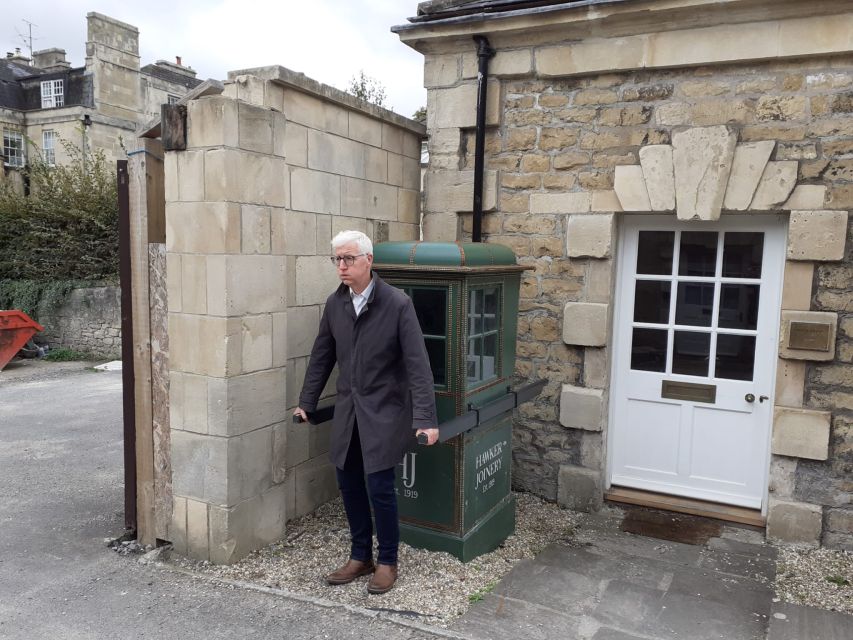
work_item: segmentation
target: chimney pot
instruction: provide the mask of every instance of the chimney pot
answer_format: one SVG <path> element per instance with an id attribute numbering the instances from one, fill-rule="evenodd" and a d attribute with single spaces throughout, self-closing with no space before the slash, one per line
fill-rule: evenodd
<path id="1" fill-rule="evenodd" d="M 176 63 L 178 66 L 182 66 L 182 60 L 181 56 L 176 56 Z"/>

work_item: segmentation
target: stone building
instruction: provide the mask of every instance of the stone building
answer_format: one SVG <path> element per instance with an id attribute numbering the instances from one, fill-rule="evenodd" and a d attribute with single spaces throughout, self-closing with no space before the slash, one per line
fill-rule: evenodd
<path id="1" fill-rule="evenodd" d="M 474 36 L 485 36 L 494 51 L 487 78 L 483 239 L 511 246 L 530 269 L 522 284 L 517 374 L 549 380 L 542 399 L 521 409 L 515 425 L 514 485 L 570 507 L 595 510 L 607 499 L 700 513 L 765 526 L 772 539 L 853 549 L 853 245 L 848 211 L 853 202 L 853 3 L 750 0 L 627 0 L 525 1 L 436 0 L 418 5 L 418 15 L 394 29 L 404 43 L 424 54 L 428 108 L 429 164 L 425 178 L 424 235 L 427 240 L 459 241 L 470 236 L 478 62 Z"/>
<path id="2" fill-rule="evenodd" d="M 138 28 L 101 14 L 87 13 L 86 61 L 83 67 L 71 67 L 64 49 L 52 48 L 34 52 L 31 60 L 17 51 L 0 60 L 0 127 L 3 133 L 3 151 L 5 170 L 14 172 L 24 167 L 32 154 L 38 154 L 49 163 L 63 162 L 67 155 L 61 141 L 68 141 L 83 150 L 103 150 L 109 160 L 124 158 L 139 129 L 160 114 L 161 103 L 175 102 L 200 83 L 191 67 L 162 61 L 140 67 Z"/>

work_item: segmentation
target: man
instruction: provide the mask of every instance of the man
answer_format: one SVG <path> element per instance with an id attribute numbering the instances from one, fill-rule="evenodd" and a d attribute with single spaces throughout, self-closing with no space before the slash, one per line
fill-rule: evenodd
<path id="1" fill-rule="evenodd" d="M 372 273 L 373 249 L 370 239 L 360 231 L 342 231 L 332 240 L 333 258 L 342 285 L 327 299 L 295 414 L 306 420 L 315 407 L 336 362 L 339 372 L 330 450 L 351 532 L 351 559 L 326 577 L 329 584 L 346 584 L 364 575 L 372 574 L 367 591 L 375 594 L 388 592 L 396 582 L 399 529 L 395 488 L 395 468 L 418 434 L 426 434 L 429 446 L 436 442 L 438 435 L 432 375 L 421 330 L 411 301 L 407 296 Z M 370 507 L 372 502 L 378 541 L 377 562 L 373 561 L 373 530 Z"/>

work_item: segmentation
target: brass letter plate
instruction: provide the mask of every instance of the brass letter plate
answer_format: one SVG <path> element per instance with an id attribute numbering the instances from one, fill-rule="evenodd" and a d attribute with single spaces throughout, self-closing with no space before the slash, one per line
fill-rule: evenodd
<path id="1" fill-rule="evenodd" d="M 818 351 L 828 352 L 831 346 L 830 341 L 831 328 L 828 324 L 809 322 L 791 321 L 790 326 L 788 344 L 788 348 L 792 349 Z"/>
<path id="2" fill-rule="evenodd" d="M 683 400 L 695 402 L 715 403 L 716 399 L 716 385 L 712 385 L 693 383 L 663 380 L 661 390 L 661 397 L 670 399 Z"/>

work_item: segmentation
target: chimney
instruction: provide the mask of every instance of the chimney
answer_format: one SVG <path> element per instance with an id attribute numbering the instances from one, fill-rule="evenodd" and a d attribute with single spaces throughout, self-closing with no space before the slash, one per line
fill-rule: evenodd
<path id="1" fill-rule="evenodd" d="M 14 54 L 10 52 L 7 55 L 7 59 L 13 62 L 29 65 L 31 61 L 30 62 L 30 58 L 28 58 L 21 53 L 21 49 L 16 46 Z"/>
<path id="2" fill-rule="evenodd" d="M 176 56 L 176 63 L 178 66 L 182 66 L 182 61 L 181 56 Z"/>
<path id="3" fill-rule="evenodd" d="M 157 60 L 155 64 L 162 69 L 165 69 L 177 74 L 191 78 L 196 78 L 196 71 L 190 67 L 182 65 L 182 59 L 180 56 L 176 56 L 176 63 L 164 60 Z"/>
<path id="4" fill-rule="evenodd" d="M 70 63 L 66 61 L 66 50 L 57 48 L 52 48 L 39 51 L 33 53 L 33 66 L 42 70 L 49 72 L 64 70 L 70 68 Z"/>

